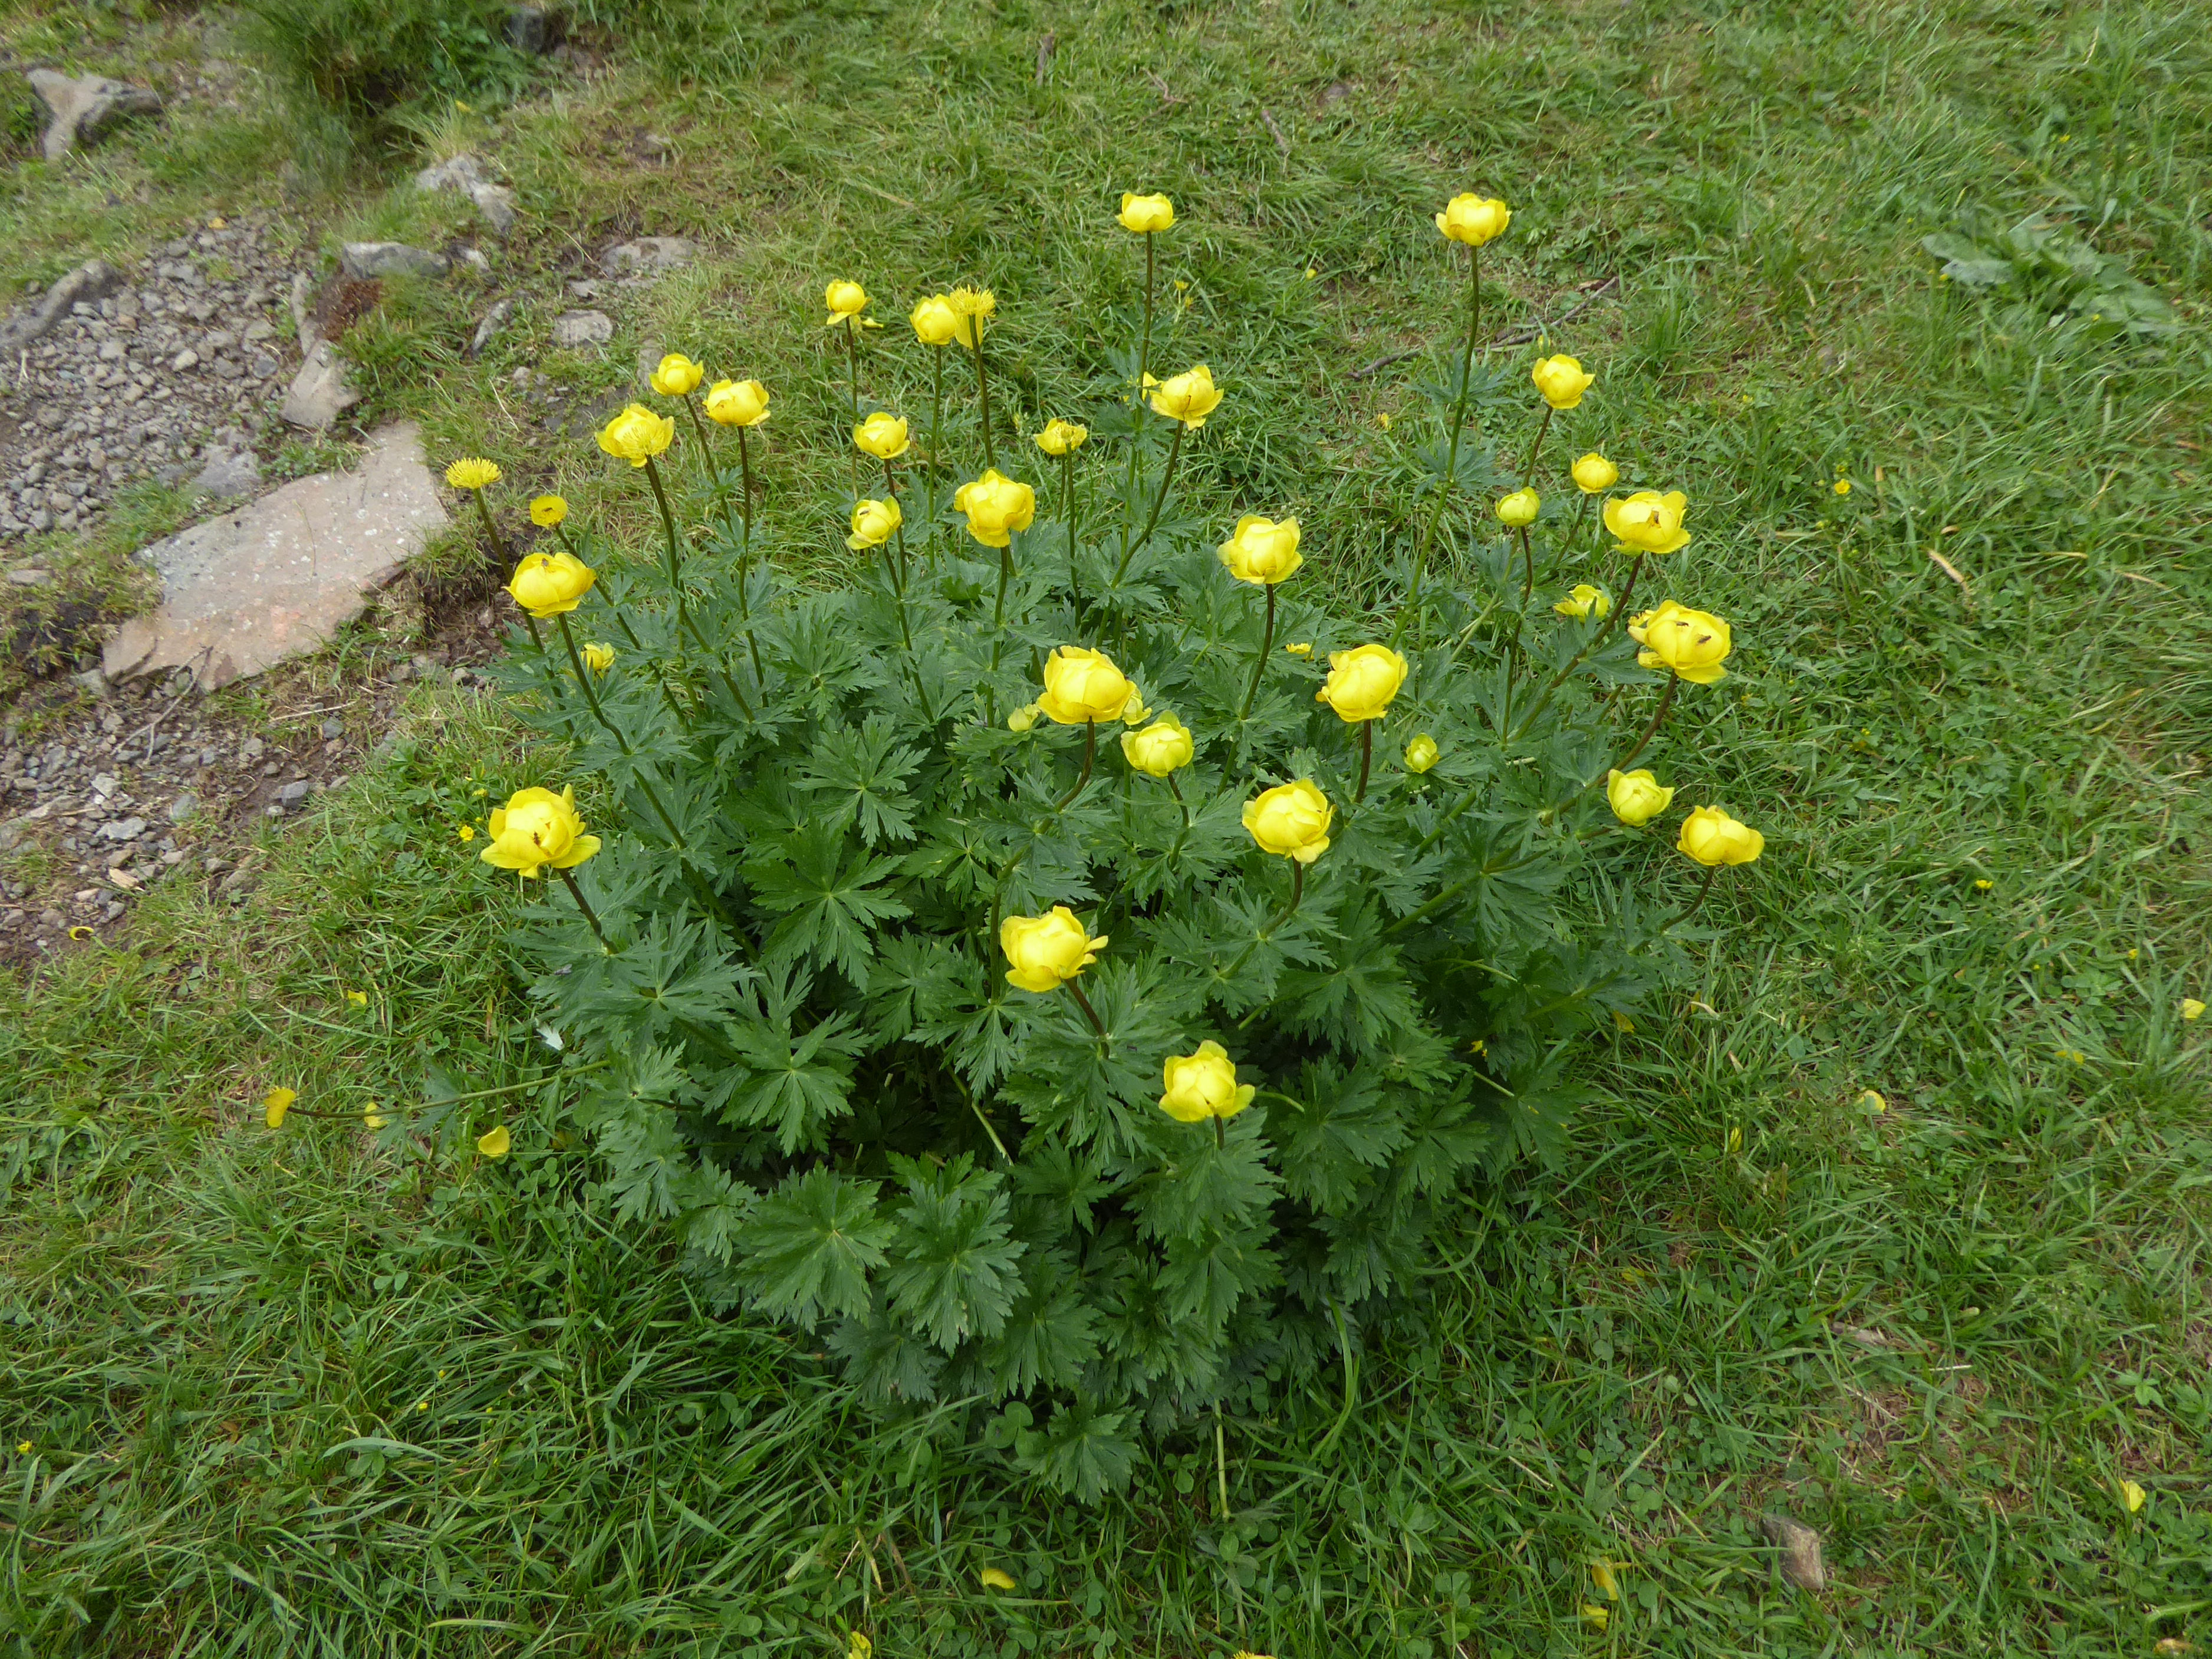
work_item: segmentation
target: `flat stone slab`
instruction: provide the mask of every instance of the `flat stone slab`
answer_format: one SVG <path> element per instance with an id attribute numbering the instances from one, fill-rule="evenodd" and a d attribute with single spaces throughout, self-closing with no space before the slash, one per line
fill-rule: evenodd
<path id="1" fill-rule="evenodd" d="M 203 690 L 213 690 L 318 647 L 364 608 L 367 593 L 383 584 L 448 520 L 434 475 L 422 460 L 418 429 L 403 422 L 373 433 L 358 470 L 299 479 L 246 506 L 152 544 L 139 554 L 161 574 L 163 598 L 153 614 L 125 621 L 104 653 L 103 670 L 111 679 L 189 666 Z"/>

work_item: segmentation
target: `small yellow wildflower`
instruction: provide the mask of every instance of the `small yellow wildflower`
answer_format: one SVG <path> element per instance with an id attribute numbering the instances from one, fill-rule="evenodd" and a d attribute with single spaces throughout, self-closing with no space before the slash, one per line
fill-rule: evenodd
<path id="1" fill-rule="evenodd" d="M 1973 884 L 1976 890 L 1982 891 L 1990 890 L 1995 884 L 1990 878 L 1977 878 Z"/>
<path id="2" fill-rule="evenodd" d="M 472 823 L 464 823 L 457 826 L 455 832 L 457 838 L 465 844 L 474 840 L 477 832 Z"/>
<path id="3" fill-rule="evenodd" d="M 1833 492 L 1839 496 L 1845 495 L 1850 493 L 1853 487 L 1852 482 L 1847 477 L 1838 477 L 1832 486 Z"/>

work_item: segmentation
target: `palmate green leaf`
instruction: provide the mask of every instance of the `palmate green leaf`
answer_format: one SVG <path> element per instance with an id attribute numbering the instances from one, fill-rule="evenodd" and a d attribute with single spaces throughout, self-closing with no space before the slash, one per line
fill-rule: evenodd
<path id="1" fill-rule="evenodd" d="M 1126 1485 L 1139 1449 L 1124 1431 L 1130 1416 L 1126 1411 L 1103 1411 L 1080 1401 L 1060 1406 L 1043 1429 L 1024 1431 L 1017 1438 L 1017 1458 L 1021 1467 L 1044 1480 L 1052 1487 L 1089 1504 Z"/>
<path id="2" fill-rule="evenodd" d="M 999 1173 L 977 1171 L 964 1154 L 939 1169 L 895 1155 L 891 1164 L 906 1184 L 884 1280 L 892 1310 L 915 1323 L 940 1347 L 949 1352 L 970 1335 L 994 1336 L 1002 1328 L 1020 1282 L 1017 1264 L 1026 1246 L 1009 1238 L 1006 1196 Z"/>
<path id="3" fill-rule="evenodd" d="M 1030 1257 L 1022 1290 L 1009 1310 L 1003 1328 L 982 1356 L 997 1394 L 1025 1393 L 1035 1388 L 1072 1388 L 1097 1353 L 1097 1312 L 1086 1301 L 1068 1263 L 1057 1255 L 1048 1253 Z"/>
<path id="4" fill-rule="evenodd" d="M 847 1320 L 830 1334 L 826 1346 L 845 1365 L 847 1375 L 874 1404 L 927 1401 L 936 1398 L 938 1381 L 945 1364 L 945 1355 L 921 1336 L 902 1316 L 889 1310 L 879 1297 L 867 1318 Z"/>
<path id="5" fill-rule="evenodd" d="M 763 1199 L 736 1235 L 738 1279 L 762 1310 L 800 1324 L 811 1324 L 825 1314 L 859 1317 L 870 1308 L 869 1273 L 885 1262 L 884 1247 L 896 1231 L 892 1221 L 877 1212 L 878 1183 L 854 1179 L 819 1167 L 789 1179 Z"/>
<path id="6" fill-rule="evenodd" d="M 802 1034 L 793 1034 L 786 1024 L 759 1018 L 731 1023 L 724 1030 L 736 1060 L 709 1105 L 726 1121 L 744 1127 L 772 1128 L 787 1156 L 804 1146 L 823 1146 L 829 1121 L 848 1115 L 852 1060 L 865 1046 L 847 1013 L 831 1014 Z"/>
<path id="7" fill-rule="evenodd" d="M 1320 968 L 1331 961 L 1326 934 L 1330 924 L 1315 910 L 1302 909 L 1284 919 L 1280 902 L 1262 892 L 1228 886 L 1216 890 L 1211 899 L 1174 909 L 1156 924 L 1151 939 L 1168 962 L 1193 971 L 1207 994 L 1235 1015 L 1272 1000 L 1284 969 L 1294 960 Z"/>
<path id="8" fill-rule="evenodd" d="M 869 1012 L 874 1034 L 884 1042 L 906 1038 L 926 1044 L 942 1043 L 965 1025 L 984 999 L 981 969 L 975 959 L 944 939 L 917 933 L 881 937 L 869 987 Z"/>
<path id="9" fill-rule="evenodd" d="M 1267 1109 L 1256 1103 L 1225 1121 L 1224 1144 L 1218 1144 L 1212 1123 L 1185 1125 L 1164 1117 L 1156 1141 L 1161 1150 L 1158 1166 L 1137 1188 L 1133 1203 L 1144 1233 L 1167 1240 L 1201 1238 L 1214 1230 L 1244 1224 L 1273 1201 L 1281 1184 L 1269 1164 L 1272 1148 L 1266 1133 Z"/>
<path id="10" fill-rule="evenodd" d="M 1410 980 L 1376 909 L 1364 904 L 1345 921 L 1334 965 L 1324 971 L 1293 969 L 1285 973 L 1277 996 L 1288 1004 L 1291 1018 L 1305 1031 L 1331 1038 L 1350 1053 L 1378 1045 L 1393 1036 L 1417 1029 L 1420 1020 Z"/>
<path id="11" fill-rule="evenodd" d="M 1166 1246 L 1167 1261 L 1158 1283 L 1171 1317 L 1196 1322 L 1210 1333 L 1219 1334 L 1241 1300 L 1277 1283 L 1280 1276 L 1274 1255 L 1267 1246 L 1273 1227 L 1246 1225 L 1212 1229 L 1200 1239 L 1171 1239 Z"/>
<path id="12" fill-rule="evenodd" d="M 1429 1224 L 1426 1203 L 1407 1188 L 1385 1184 L 1372 1200 L 1343 1215 L 1320 1217 L 1316 1224 L 1329 1240 L 1327 1276 L 1338 1302 L 1349 1305 L 1414 1281 L 1426 1259 L 1425 1246 Z"/>
<path id="13" fill-rule="evenodd" d="M 1059 1142 L 1042 1139 L 1034 1148 L 1024 1146 L 1023 1158 L 1012 1172 L 1016 1190 L 1042 1208 L 1049 1237 L 1064 1237 L 1071 1229 L 1092 1230 L 1094 1207 L 1118 1189 L 1118 1183 L 1107 1180 L 1095 1155 L 1081 1153 Z"/>
<path id="14" fill-rule="evenodd" d="M 1016 1068 L 1003 1087 L 1033 1127 L 1075 1147 L 1095 1148 L 1110 1160 L 1141 1148 L 1162 1088 L 1161 1058 L 1182 1041 L 1182 1024 L 1196 1012 L 1196 981 L 1172 974 L 1158 957 L 1105 959 L 1083 974 L 1082 984 L 1107 1034 L 1103 1042 L 1066 989 L 1039 995 L 1016 990 L 1008 1006 L 1021 1027 L 1021 1048 Z"/>
<path id="15" fill-rule="evenodd" d="M 856 821 L 864 842 L 872 848 L 880 840 L 911 840 L 913 804 L 903 782 L 922 763 L 922 752 L 900 743 L 897 726 L 880 714 L 870 716 L 860 728 L 823 732 L 810 758 L 794 770 L 793 782 L 819 797 L 816 811 L 827 805 L 824 828 L 840 832 Z"/>
<path id="16" fill-rule="evenodd" d="M 927 887 L 933 893 L 952 902 L 975 899 L 994 891 L 1006 855 L 997 838 L 979 817 L 939 815 L 926 818 L 920 831 L 921 844 L 901 860 L 900 872 Z"/>
<path id="17" fill-rule="evenodd" d="M 826 825 L 813 825 L 787 844 L 789 863 L 759 860 L 745 867 L 757 903 L 784 916 L 768 942 L 768 959 L 786 963 L 801 957 L 837 966 L 858 989 L 866 989 L 876 924 L 909 915 L 908 908 L 879 887 L 897 872 L 899 860 L 848 848 L 842 833 Z"/>
<path id="18" fill-rule="evenodd" d="M 1395 1091 L 1389 1090 L 1367 1065 L 1355 1066 L 1347 1074 L 1328 1062 L 1309 1063 L 1301 1072 L 1296 1097 L 1270 1092 L 1270 1128 L 1279 1149 L 1285 1183 L 1291 1194 L 1326 1214 L 1342 1211 L 1370 1183 L 1369 1171 L 1385 1164 L 1407 1138 L 1405 1111 Z"/>

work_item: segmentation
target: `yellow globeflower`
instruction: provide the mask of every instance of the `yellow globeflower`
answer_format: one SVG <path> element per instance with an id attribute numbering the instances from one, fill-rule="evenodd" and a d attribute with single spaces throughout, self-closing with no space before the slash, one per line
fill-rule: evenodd
<path id="1" fill-rule="evenodd" d="M 1743 865 L 1758 860 L 1765 846 L 1761 834 L 1733 818 L 1719 807 L 1700 806 L 1685 819 L 1678 836 L 1677 849 L 1695 861 L 1708 867 Z"/>
<path id="2" fill-rule="evenodd" d="M 1498 500 L 1495 505 L 1496 516 L 1508 527 L 1522 528 L 1533 523 L 1538 516 L 1540 507 L 1540 498 L 1537 491 L 1531 487 L 1525 486 Z"/>
<path id="3" fill-rule="evenodd" d="M 1262 851 L 1310 865 L 1330 844 L 1328 832 L 1333 818 L 1333 806 L 1310 779 L 1302 779 L 1268 789 L 1243 806 L 1243 824 Z"/>
<path id="4" fill-rule="evenodd" d="M 880 410 L 870 415 L 853 429 L 854 441 L 859 448 L 878 459 L 889 460 L 904 453 L 909 447 L 908 422 Z"/>
<path id="5" fill-rule="evenodd" d="M 824 303 L 829 313 L 824 326 L 836 326 L 860 317 L 869 303 L 869 297 L 862 286 L 857 283 L 842 279 L 830 282 L 824 289 Z"/>
<path id="6" fill-rule="evenodd" d="M 489 824 L 490 843 L 478 854 L 483 860 L 499 868 L 516 871 L 526 877 L 539 877 L 546 866 L 564 871 L 577 866 L 601 850 L 601 838 L 585 833 L 583 822 L 574 808 L 573 787 L 556 795 L 544 787 L 530 787 L 513 793 L 504 806 L 491 810 Z"/>
<path id="7" fill-rule="evenodd" d="M 1057 723 L 1075 726 L 1118 720 L 1143 719 L 1143 702 L 1133 683 L 1103 653 L 1069 644 L 1058 648 L 1043 665 L 1044 690 L 1037 702 L 1043 714 Z"/>
<path id="8" fill-rule="evenodd" d="M 769 416 L 769 395 L 763 384 L 755 379 L 739 382 L 725 379 L 713 385 L 704 400 L 707 414 L 719 424 L 747 428 L 759 424 Z"/>
<path id="9" fill-rule="evenodd" d="M 1154 386 L 1150 401 L 1153 411 L 1164 416 L 1182 421 L 1186 429 L 1200 428 L 1222 400 L 1223 394 L 1215 386 L 1207 366 L 1202 363 Z"/>
<path id="10" fill-rule="evenodd" d="M 502 1123 L 477 1139 L 477 1145 L 480 1152 L 488 1158 L 497 1159 L 505 1157 L 511 1148 L 511 1137 L 508 1130 Z"/>
<path id="11" fill-rule="evenodd" d="M 1733 648 L 1730 629 L 1727 622 L 1704 612 L 1681 606 L 1670 599 L 1637 618 L 1630 631 L 1644 648 L 1638 653 L 1638 664 L 1647 669 L 1670 668 L 1680 678 L 1700 684 L 1712 684 L 1726 676 L 1721 665 Z"/>
<path id="12" fill-rule="evenodd" d="M 1589 386 L 1594 383 L 1595 376 L 1584 372 L 1577 358 L 1565 355 L 1557 355 L 1538 361 L 1532 368 L 1532 380 L 1547 403 L 1554 410 L 1571 410 L 1577 406 Z"/>
<path id="13" fill-rule="evenodd" d="M 672 418 L 662 416 L 635 402 L 614 416 L 598 434 L 599 446 L 608 454 L 629 462 L 635 468 L 643 468 L 650 459 L 665 452 L 674 439 L 676 427 Z"/>
<path id="14" fill-rule="evenodd" d="M 910 314 L 910 320 L 919 341 L 926 346 L 942 347 L 951 345 L 958 334 L 958 318 L 945 295 L 935 295 L 925 298 L 916 304 Z"/>
<path id="15" fill-rule="evenodd" d="M 1287 580 L 1302 565 L 1300 523 L 1295 516 L 1276 522 L 1257 514 L 1245 514 L 1239 519 L 1230 539 L 1220 545 L 1218 551 L 1222 562 L 1237 580 L 1270 586 Z"/>
<path id="16" fill-rule="evenodd" d="M 1691 538 L 1682 527 L 1686 500 L 1681 491 L 1662 493 L 1645 489 L 1625 498 L 1608 498 L 1601 510 L 1604 526 L 1622 545 L 1632 550 L 1656 556 L 1673 552 L 1687 544 Z"/>
<path id="17" fill-rule="evenodd" d="M 653 391 L 665 396 L 678 397 L 686 396 L 698 386 L 704 375 L 703 367 L 682 353 L 672 353 L 663 356 L 649 378 Z"/>
<path id="18" fill-rule="evenodd" d="M 977 478 L 961 486 L 954 494 L 954 508 L 967 516 L 970 535 L 981 544 L 1003 549 L 1010 544 L 1012 532 L 1028 530 L 1033 521 L 1036 505 L 1032 487 L 1008 478 L 992 468 Z"/>
<path id="19" fill-rule="evenodd" d="M 983 330 L 984 319 L 995 313 L 995 295 L 990 289 L 963 285 L 955 288 L 945 297 L 955 318 L 955 337 L 961 345 L 972 348 L 976 345 Z"/>
<path id="20" fill-rule="evenodd" d="M 552 528 L 563 523 L 568 513 L 568 506 L 564 498 L 556 495 L 544 495 L 534 498 L 530 504 L 529 514 L 533 524 L 543 528 Z"/>
<path id="21" fill-rule="evenodd" d="M 534 551 L 521 558 L 507 587 L 514 599 L 532 617 L 543 621 L 576 609 L 596 580 L 595 572 L 564 550 L 551 552 Z"/>
<path id="22" fill-rule="evenodd" d="M 1061 904 L 1040 917 L 1007 915 L 1001 925 L 1001 947 L 1011 965 L 1006 978 L 1017 988 L 1039 994 L 1050 993 L 1077 976 L 1110 941 L 1104 936 L 1093 938 L 1067 907 Z"/>
<path id="23" fill-rule="evenodd" d="M 1632 827 L 1640 827 L 1668 808 L 1675 793 L 1673 787 L 1659 785 L 1653 772 L 1643 768 L 1626 774 L 1614 768 L 1607 772 L 1606 799 L 1619 821 Z"/>
<path id="24" fill-rule="evenodd" d="M 1425 774 L 1437 764 L 1440 758 L 1440 748 L 1434 738 L 1427 733 L 1419 733 L 1407 743 L 1404 754 L 1404 763 L 1407 770 L 1417 775 Z"/>
<path id="25" fill-rule="evenodd" d="M 1081 447 L 1087 441 L 1088 430 L 1084 425 L 1054 417 L 1036 436 L 1034 441 L 1039 448 L 1049 456 L 1059 457 L 1067 455 Z"/>
<path id="26" fill-rule="evenodd" d="M 1322 688 L 1316 694 L 1317 701 L 1328 704 L 1346 723 L 1356 723 L 1382 717 L 1409 672 L 1407 659 L 1385 645 L 1366 644 L 1350 651 L 1330 653 L 1330 672 Z"/>
<path id="27" fill-rule="evenodd" d="M 1445 210 L 1435 216 L 1436 227 L 1446 238 L 1477 248 L 1503 233 L 1510 222 L 1510 210 L 1502 200 L 1480 198 L 1472 193 L 1463 193 L 1451 199 Z"/>
<path id="28" fill-rule="evenodd" d="M 1142 195 L 1124 191 L 1117 220 L 1125 229 L 1136 234 L 1151 234 L 1168 230 L 1175 222 L 1175 212 L 1170 198 L 1164 194 Z"/>
<path id="29" fill-rule="evenodd" d="M 1581 618 L 1596 617 L 1601 619 L 1609 614 L 1612 605 L 1611 598 L 1601 589 L 1591 584 L 1583 583 L 1576 586 L 1566 599 L 1556 603 L 1553 608 L 1559 614 Z"/>
<path id="30" fill-rule="evenodd" d="M 1600 493 L 1617 482 L 1620 475 L 1618 467 L 1598 452 L 1590 452 L 1577 459 L 1571 466 L 1571 476 L 1577 487 L 1586 495 Z"/>
<path id="31" fill-rule="evenodd" d="M 899 529 L 903 519 L 896 499 L 883 500 L 864 499 L 855 503 L 851 517 L 851 533 L 848 538 L 848 546 L 856 551 L 876 547 L 886 541 Z"/>
<path id="32" fill-rule="evenodd" d="M 1207 1039 L 1190 1055 L 1167 1055 L 1164 1067 L 1164 1092 L 1160 1102 L 1161 1109 L 1181 1123 L 1195 1124 L 1210 1119 L 1226 1120 L 1244 1109 L 1256 1095 L 1256 1085 L 1237 1084 L 1235 1065 L 1219 1043 Z"/>
<path id="33" fill-rule="evenodd" d="M 603 642 L 589 641 L 582 645 L 580 653 L 586 665 L 592 673 L 602 675 L 611 670 L 616 660 L 617 653 L 612 647 Z"/>
<path id="34" fill-rule="evenodd" d="M 1172 713 L 1163 713 L 1151 725 L 1122 733 L 1120 744 L 1131 768 L 1157 778 L 1165 778 L 1193 759 L 1195 744 L 1191 732 Z"/>
<path id="35" fill-rule="evenodd" d="M 444 474 L 450 487 L 465 490 L 480 490 L 498 481 L 502 474 L 495 463 L 479 458 L 464 458 L 453 462 Z"/>
<path id="36" fill-rule="evenodd" d="M 281 1128 L 287 1114 L 297 1098 L 296 1091 L 280 1086 L 270 1090 L 264 1097 L 263 1103 L 267 1127 L 272 1130 Z"/>

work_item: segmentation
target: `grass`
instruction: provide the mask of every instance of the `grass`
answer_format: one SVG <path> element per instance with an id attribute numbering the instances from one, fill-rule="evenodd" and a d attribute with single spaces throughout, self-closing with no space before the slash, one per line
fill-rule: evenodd
<path id="1" fill-rule="evenodd" d="M 1007 6 L 685 12 L 693 46 L 641 36 L 628 68 L 505 116 L 496 147 L 529 212 L 501 270 L 531 304 L 481 366 L 461 361 L 473 296 L 410 289 L 356 337 L 377 407 L 422 418 L 437 456 L 476 450 L 647 537 L 651 526 L 583 438 L 550 444 L 496 386 L 527 360 L 592 398 L 620 391 L 647 337 L 776 388 L 769 510 L 788 562 L 835 578 L 842 384 L 814 304 L 830 274 L 859 275 L 895 342 L 919 286 L 980 276 L 1000 292 L 1007 374 L 1030 426 L 1094 393 L 1140 273 L 1108 214 L 1121 188 L 1167 188 L 1182 212 L 1170 273 L 1189 285 L 1166 356 L 1212 362 L 1232 399 L 1190 459 L 1200 507 L 1299 511 L 1315 569 L 1350 603 L 1378 592 L 1382 550 L 1404 533 L 1421 364 L 1355 372 L 1439 334 L 1457 290 L 1425 216 L 1458 187 L 1507 195 L 1517 216 L 1492 267 L 1500 325 L 1559 318 L 1601 276 L 1622 287 L 1552 334 L 1601 375 L 1567 435 L 1696 503 L 1669 592 L 1731 618 L 1737 672 L 1680 713 L 1654 753 L 1661 775 L 1762 826 L 1768 855 L 1708 903 L 1719 931 L 1665 1022 L 1589 1057 L 1599 1091 L 1569 1162 L 1475 1193 L 1424 1299 L 1340 1376 L 1227 1429 L 1231 1519 L 1212 1513 L 1212 1444 L 1166 1441 L 1127 1497 L 1091 1510 L 1036 1501 L 956 1408 L 891 1428 L 862 1419 L 801 1344 L 694 1305 L 665 1241 L 611 1225 L 498 947 L 509 903 L 452 836 L 455 822 L 550 769 L 477 705 L 419 691 L 409 743 L 311 824 L 283 836 L 244 926 L 165 889 L 128 954 L 83 954 L 2 995 L 7 1349 L 0 1376 L 9 1462 L 5 1626 L 21 1653 L 833 1653 L 863 1627 L 884 1653 L 2124 1654 L 2209 1638 L 2205 1040 L 2178 1004 L 2205 991 L 2211 569 L 2205 520 L 2208 52 L 2189 18 L 2152 8 L 1271 5 L 1106 6 L 1076 20 Z M 2014 315 L 1937 280 L 1922 235 L 2034 210 L 2068 222 L 2181 309 L 2172 341 L 2129 344 Z M 633 233 L 702 234 L 714 258 L 633 300 L 607 358 L 540 356 L 564 270 Z M 312 1119 L 269 1137 L 255 1103 L 278 1081 L 327 1111 L 490 1088 L 428 1144 Z M 1755 1519 L 1775 1508 L 1821 1528 L 1835 1586 L 1814 1597 L 1779 1583 Z M 865 390 L 919 413 L 927 366 L 903 343 L 880 346 Z M 641 172 L 626 145 L 641 125 L 674 141 L 677 166 Z M 498 1112 L 518 1150 L 495 1166 L 466 1151 Z M 1620 1565 L 1606 1626 L 1586 1618 L 1598 1558 Z M 76 197 L 62 178 L 27 191 L 24 223 Z"/>

